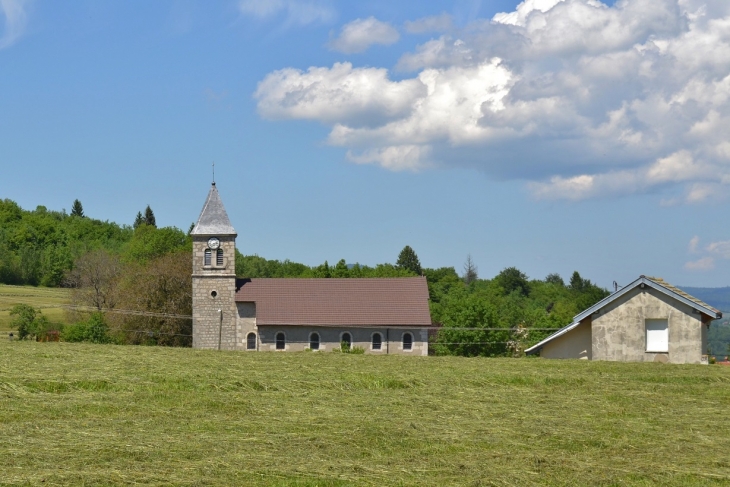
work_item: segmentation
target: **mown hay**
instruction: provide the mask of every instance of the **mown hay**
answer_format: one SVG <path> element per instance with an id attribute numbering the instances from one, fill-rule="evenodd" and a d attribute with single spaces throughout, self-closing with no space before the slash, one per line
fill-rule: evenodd
<path id="1" fill-rule="evenodd" d="M 324 353 L 239 353 L 149 347 L 0 341 L 0 485 L 299 485 L 701 485 L 730 483 L 730 422 L 726 420 L 730 397 L 730 367 L 506 359 L 374 356 Z"/>

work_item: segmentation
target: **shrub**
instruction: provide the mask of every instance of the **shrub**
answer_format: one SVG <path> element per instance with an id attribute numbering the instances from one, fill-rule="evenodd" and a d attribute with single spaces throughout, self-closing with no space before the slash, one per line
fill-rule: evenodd
<path id="1" fill-rule="evenodd" d="M 64 341 L 71 342 L 111 343 L 111 340 L 108 333 L 108 328 L 102 313 L 95 313 L 90 316 L 88 320 L 84 322 L 80 322 L 72 325 L 66 326 L 62 332 L 61 337 Z"/>
<path id="2" fill-rule="evenodd" d="M 339 349 L 336 348 L 332 351 L 335 351 L 350 354 L 365 354 L 365 349 L 361 347 L 352 347 L 351 344 L 345 341 L 342 341 Z"/>
<path id="3" fill-rule="evenodd" d="M 68 342 L 82 342 L 86 340 L 88 334 L 86 322 L 81 322 L 69 325 L 64 328 L 61 334 L 61 340 Z"/>
<path id="4" fill-rule="evenodd" d="M 50 331 L 58 328 L 58 325 L 53 324 L 49 321 L 48 317 L 42 314 L 40 310 L 29 305 L 25 304 L 18 304 L 11 308 L 10 315 L 14 317 L 11 323 L 11 328 L 18 330 L 18 339 L 22 340 L 26 338 L 40 340 L 45 338 L 46 334 Z"/>

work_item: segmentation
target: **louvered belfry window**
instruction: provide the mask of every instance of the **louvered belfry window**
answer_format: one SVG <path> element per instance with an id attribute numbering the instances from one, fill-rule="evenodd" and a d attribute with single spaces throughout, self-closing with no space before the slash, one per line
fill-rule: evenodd
<path id="1" fill-rule="evenodd" d="M 216 265 L 219 266 L 223 266 L 223 250 L 219 248 L 217 251 L 216 256 Z"/>
<path id="2" fill-rule="evenodd" d="M 212 255 L 212 253 L 210 249 L 206 249 L 204 255 L 204 265 L 209 266 L 211 265 Z"/>

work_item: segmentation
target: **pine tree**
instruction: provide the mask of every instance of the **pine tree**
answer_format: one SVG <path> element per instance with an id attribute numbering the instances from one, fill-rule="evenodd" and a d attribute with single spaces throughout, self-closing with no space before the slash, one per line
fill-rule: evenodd
<path id="1" fill-rule="evenodd" d="M 468 253 L 466 261 L 464 265 L 464 271 L 463 280 L 467 285 L 477 280 L 478 276 L 478 268 L 474 263 L 472 259 L 470 254 Z"/>
<path id="2" fill-rule="evenodd" d="M 142 212 L 138 212 L 135 218 L 135 220 L 133 226 L 135 229 L 139 227 L 141 225 L 145 223 L 145 221 L 141 213 Z"/>
<path id="3" fill-rule="evenodd" d="M 148 205 L 146 206 L 144 217 L 144 223 L 151 226 L 156 227 L 156 222 L 154 214 L 150 206 Z"/>
<path id="4" fill-rule="evenodd" d="M 586 288 L 586 281 L 579 275 L 578 271 L 574 271 L 571 277 L 569 286 L 572 290 L 580 292 Z"/>
<path id="5" fill-rule="evenodd" d="M 75 199 L 73 203 L 71 212 L 71 216 L 84 217 L 84 213 L 83 208 L 81 202 L 77 199 Z"/>
<path id="6" fill-rule="evenodd" d="M 418 275 L 422 275 L 422 270 L 419 259 L 415 252 L 410 246 L 406 245 L 400 253 L 397 260 L 396 267 L 403 269 L 409 270 Z"/>

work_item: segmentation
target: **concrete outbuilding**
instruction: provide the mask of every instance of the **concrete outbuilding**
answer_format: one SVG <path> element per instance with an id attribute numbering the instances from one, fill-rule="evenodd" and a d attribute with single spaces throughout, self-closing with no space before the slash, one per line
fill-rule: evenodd
<path id="1" fill-rule="evenodd" d="M 632 362 L 707 363 L 707 332 L 712 321 L 722 317 L 722 313 L 718 310 L 661 279 L 642 275 L 636 280 L 574 317 L 573 322 L 525 351 L 528 355 L 538 353 L 545 358 L 576 358 L 592 360 L 625 361 Z"/>

